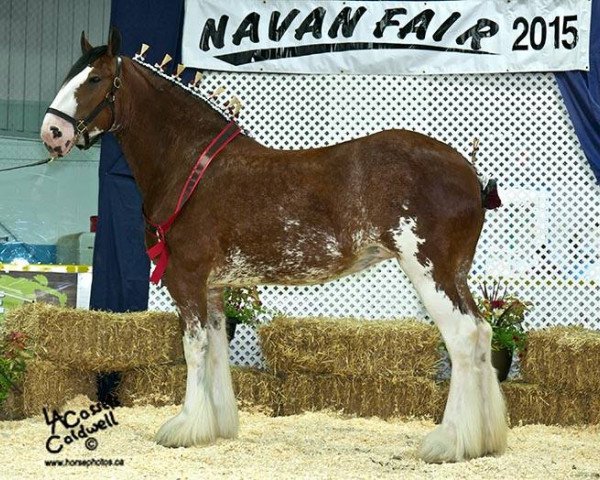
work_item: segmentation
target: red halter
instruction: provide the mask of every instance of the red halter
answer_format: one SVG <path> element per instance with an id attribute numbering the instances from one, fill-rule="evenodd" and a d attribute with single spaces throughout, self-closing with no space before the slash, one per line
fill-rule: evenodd
<path id="1" fill-rule="evenodd" d="M 195 163 L 181 192 L 175 209 L 172 215 L 164 222 L 160 224 L 155 224 L 144 214 L 145 219 L 148 224 L 155 228 L 157 240 L 157 243 L 147 249 L 147 253 L 151 260 L 158 258 L 155 268 L 150 277 L 150 281 L 155 284 L 159 282 L 165 271 L 168 263 L 169 253 L 166 241 L 166 234 L 195 190 L 208 167 L 210 163 L 241 131 L 232 119 L 223 129 L 210 143 L 200 155 Z"/>

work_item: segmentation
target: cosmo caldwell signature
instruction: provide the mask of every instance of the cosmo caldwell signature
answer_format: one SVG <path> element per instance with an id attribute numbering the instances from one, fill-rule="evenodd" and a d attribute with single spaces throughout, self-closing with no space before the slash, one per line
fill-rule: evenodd
<path id="1" fill-rule="evenodd" d="M 96 450 L 98 442 L 94 436 L 100 431 L 109 429 L 119 424 L 115 417 L 112 407 L 106 404 L 100 403 L 90 404 L 88 409 L 82 409 L 78 411 L 68 410 L 61 414 L 55 408 L 50 412 L 44 407 L 43 412 L 46 423 L 50 428 L 50 434 L 47 439 L 45 444 L 47 452 L 55 454 L 60 453 L 65 447 L 82 440 L 88 450 Z M 64 432 L 57 431 L 58 424 L 65 428 Z"/>

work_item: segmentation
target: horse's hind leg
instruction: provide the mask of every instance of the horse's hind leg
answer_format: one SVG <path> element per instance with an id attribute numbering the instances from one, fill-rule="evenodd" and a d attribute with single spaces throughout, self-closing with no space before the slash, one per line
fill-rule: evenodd
<path id="1" fill-rule="evenodd" d="M 491 363 L 491 347 L 492 329 L 488 322 L 480 319 L 477 323 L 478 333 L 476 349 L 476 360 L 479 366 L 477 370 L 480 378 L 480 389 L 482 397 L 483 447 L 483 454 L 501 454 L 506 450 L 507 436 L 506 410 L 504 400 L 497 377 L 496 372 Z M 466 274 L 461 273 L 457 279 L 457 288 L 463 309 L 473 314 L 479 319 L 480 315 L 467 283 Z"/>
<path id="2" fill-rule="evenodd" d="M 223 289 L 209 290 L 208 301 L 208 323 L 207 327 L 209 343 L 209 361 L 208 366 L 209 382 L 217 424 L 218 436 L 225 438 L 233 438 L 237 437 L 239 421 L 238 416 L 237 404 L 232 385 L 229 361 L 229 345 L 226 332 L 223 296 Z"/>
<path id="3" fill-rule="evenodd" d="M 170 292 L 179 307 L 181 319 L 184 325 L 183 345 L 187 369 L 187 375 L 185 399 L 180 413 L 163 424 L 156 436 L 156 440 L 160 445 L 171 447 L 189 446 L 210 443 L 216 439 L 218 432 L 218 425 L 216 419 L 211 396 L 210 381 L 207 366 L 209 362 L 209 334 L 206 320 L 207 316 L 207 299 L 206 290 L 198 288 L 196 282 L 182 280 L 170 288 Z"/>
<path id="4" fill-rule="evenodd" d="M 500 454 L 505 451 L 507 443 L 507 435 L 506 410 L 504 400 L 497 377 L 496 372 L 491 363 L 491 346 L 492 328 L 487 322 L 483 321 L 478 325 L 479 335 L 477 349 L 477 356 L 481 363 L 480 369 L 481 381 L 481 390 L 483 395 L 484 435 L 484 453 L 489 454 Z"/>
<path id="5" fill-rule="evenodd" d="M 485 337 L 485 328 L 480 327 L 481 323 L 466 283 L 466 274 L 472 258 L 467 258 L 460 262 L 448 257 L 448 253 L 427 247 L 426 242 L 417 236 L 415 222 L 411 219 L 402 219 L 398 229 L 394 233 L 394 241 L 399 254 L 400 265 L 410 278 L 431 316 L 440 330 L 452 361 L 452 372 L 449 394 L 442 423 L 424 439 L 419 455 L 427 462 L 449 462 L 478 457 L 487 453 L 501 453 L 506 443 L 506 424 L 503 401 L 496 380 L 491 379 L 488 369 L 489 355 L 482 359 L 482 353 L 489 353 L 481 339 Z"/>

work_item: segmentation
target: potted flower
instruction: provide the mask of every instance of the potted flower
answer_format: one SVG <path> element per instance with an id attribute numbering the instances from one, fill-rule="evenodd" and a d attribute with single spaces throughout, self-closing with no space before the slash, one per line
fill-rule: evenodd
<path id="1" fill-rule="evenodd" d="M 509 293 L 506 285 L 503 290 L 499 281 L 495 280 L 489 288 L 485 281 L 481 287 L 482 297 L 478 299 L 478 306 L 484 319 L 491 325 L 493 331 L 492 340 L 492 365 L 496 368 L 499 381 L 504 381 L 507 377 L 511 366 L 513 353 L 515 351 L 519 353 L 524 351 L 526 336 L 522 324 L 526 312 L 531 309 L 531 303 L 524 301 Z"/>
<path id="2" fill-rule="evenodd" d="M 257 317 L 261 314 L 266 312 L 259 298 L 257 287 L 227 287 L 224 291 L 224 296 L 227 336 L 229 341 L 233 339 L 237 325 L 241 323 L 254 325 L 258 322 Z"/>

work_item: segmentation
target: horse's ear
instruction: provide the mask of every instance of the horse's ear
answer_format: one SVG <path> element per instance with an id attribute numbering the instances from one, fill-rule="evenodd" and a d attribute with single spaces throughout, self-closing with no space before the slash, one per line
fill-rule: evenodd
<path id="1" fill-rule="evenodd" d="M 108 47 L 108 51 L 110 55 L 115 56 L 119 54 L 121 45 L 121 35 L 119 31 L 116 27 L 111 27 L 109 34 Z"/>
<path id="2" fill-rule="evenodd" d="M 81 46 L 82 54 L 87 54 L 93 48 L 86 37 L 85 32 L 86 31 L 82 31 L 81 38 Z"/>

